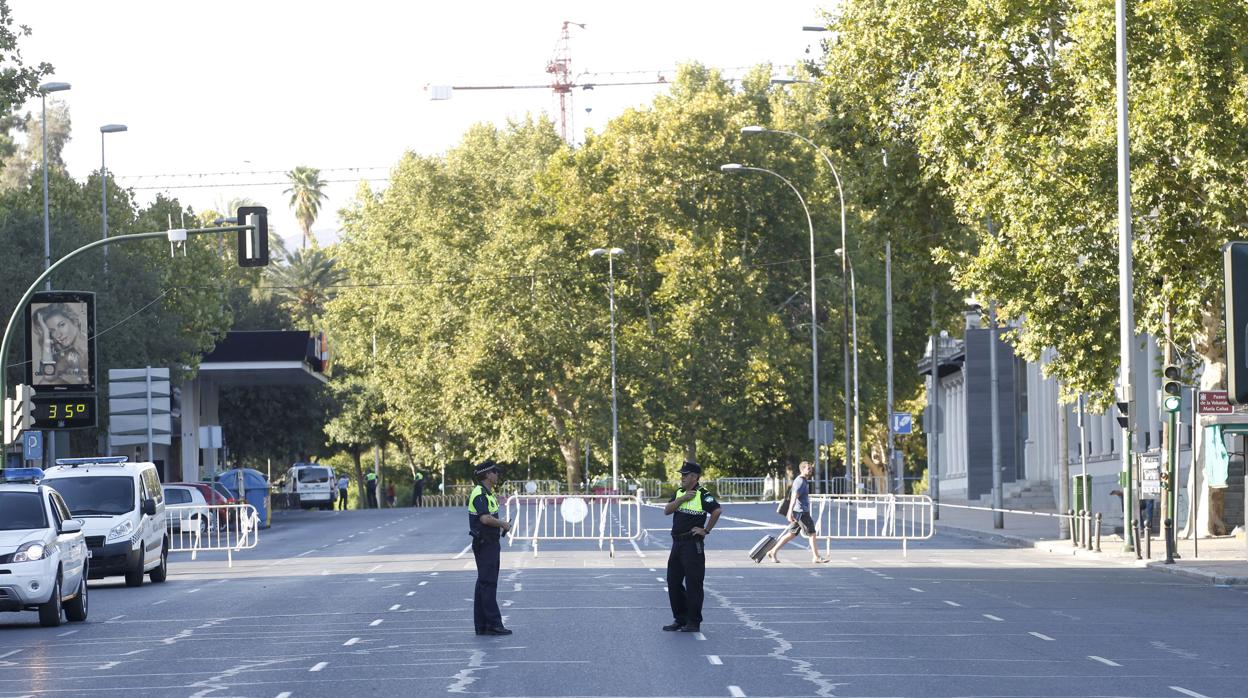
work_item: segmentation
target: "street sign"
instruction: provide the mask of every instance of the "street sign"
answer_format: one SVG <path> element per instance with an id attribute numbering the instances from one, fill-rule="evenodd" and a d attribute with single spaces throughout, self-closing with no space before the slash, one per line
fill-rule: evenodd
<path id="1" fill-rule="evenodd" d="M 145 367 L 141 369 L 109 369 L 109 429 L 112 446 L 160 444 L 170 445 L 172 437 L 171 390 L 169 369 Z"/>
<path id="2" fill-rule="evenodd" d="M 1199 391 L 1198 396 L 1198 411 L 1202 414 L 1230 414 L 1234 412 L 1233 407 L 1228 400 L 1228 391 Z"/>
<path id="3" fill-rule="evenodd" d="M 819 426 L 819 443 L 824 444 L 831 444 L 834 440 L 834 433 L 833 422 L 829 420 L 820 420 L 818 424 Z M 815 421 L 811 419 L 808 423 L 808 438 L 814 440 L 816 435 L 815 428 Z"/>
<path id="4" fill-rule="evenodd" d="M 1140 496 L 1161 496 L 1161 453 L 1152 452 L 1139 454 L 1140 472 Z"/>
<path id="5" fill-rule="evenodd" d="M 43 456 L 43 433 L 40 431 L 25 431 L 22 437 L 23 449 L 23 459 L 28 461 L 35 460 L 42 460 Z"/>
<path id="6" fill-rule="evenodd" d="M 895 412 L 892 416 L 892 430 L 894 434 L 903 435 L 911 434 L 913 430 L 913 418 L 911 413 L 903 412 Z"/>

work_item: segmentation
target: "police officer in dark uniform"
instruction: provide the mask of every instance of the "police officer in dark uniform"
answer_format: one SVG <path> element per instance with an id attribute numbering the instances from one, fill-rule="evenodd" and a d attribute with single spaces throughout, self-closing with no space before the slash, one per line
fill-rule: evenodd
<path id="1" fill-rule="evenodd" d="M 475 475 L 480 482 L 471 492 L 468 505 L 470 532 L 477 571 L 477 578 L 474 595 L 474 627 L 477 635 L 511 635 L 512 631 L 504 627 L 496 596 L 500 566 L 501 536 L 511 529 L 511 524 L 498 518 L 499 505 L 492 491 L 499 479 L 498 466 L 492 461 L 487 460 L 475 468 Z"/>
<path id="2" fill-rule="evenodd" d="M 680 471 L 681 485 L 664 509 L 665 515 L 674 515 L 671 533 L 673 543 L 667 566 L 667 581 L 674 622 L 663 627 L 663 631 L 699 632 L 702 619 L 703 587 L 705 572 L 704 540 L 716 523 L 721 513 L 719 503 L 699 483 L 702 468 L 694 462 L 685 462 Z"/>

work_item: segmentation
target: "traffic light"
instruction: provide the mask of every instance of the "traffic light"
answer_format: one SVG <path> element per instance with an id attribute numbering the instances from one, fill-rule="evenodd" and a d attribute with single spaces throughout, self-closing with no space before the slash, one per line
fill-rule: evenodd
<path id="1" fill-rule="evenodd" d="M 267 266 L 269 262 L 268 235 L 267 226 L 267 208 L 258 206 L 244 206 L 237 209 L 237 221 L 240 226 L 250 226 L 250 228 L 238 231 L 238 264 L 242 267 L 254 267 Z"/>
<path id="2" fill-rule="evenodd" d="M 1226 243 L 1223 247 L 1224 294 L 1224 326 L 1226 342 L 1226 355 L 1228 399 L 1232 404 L 1248 404 L 1248 242 L 1237 241 Z"/>
<path id="3" fill-rule="evenodd" d="M 1182 387 L 1180 368 L 1176 365 L 1166 365 L 1163 370 L 1163 384 L 1162 389 L 1163 393 L 1162 408 L 1169 412 L 1175 412 L 1180 408 Z"/>
<path id="4" fill-rule="evenodd" d="M 16 400 L 7 398 L 3 399 L 4 405 L 4 444 L 16 443 L 19 439 L 21 432 L 30 428 L 34 421 L 33 410 L 33 402 L 34 392 L 32 387 L 28 385 L 18 385 L 16 388 L 17 396 Z"/>
<path id="5" fill-rule="evenodd" d="M 1126 401 L 1116 401 L 1116 405 L 1118 412 L 1116 418 L 1121 428 L 1126 429 L 1130 429 L 1130 403 Z"/>

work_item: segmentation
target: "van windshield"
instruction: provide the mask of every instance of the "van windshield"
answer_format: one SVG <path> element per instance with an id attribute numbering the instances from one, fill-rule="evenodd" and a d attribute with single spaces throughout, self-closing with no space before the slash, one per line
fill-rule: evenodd
<path id="1" fill-rule="evenodd" d="M 32 492 L 0 492 L 0 530 L 12 530 L 41 529 L 47 526 L 44 509 L 38 493 Z"/>
<path id="2" fill-rule="evenodd" d="M 44 480 L 44 484 L 52 487 L 60 494 L 75 516 L 106 515 L 126 514 L 135 508 L 134 479 L 127 476 L 86 476 L 82 477 L 50 478 Z"/>
<path id="3" fill-rule="evenodd" d="M 302 468 L 298 470 L 298 481 L 302 483 L 328 483 L 331 479 L 331 473 L 329 468 L 323 467 L 313 467 L 309 468 Z"/>

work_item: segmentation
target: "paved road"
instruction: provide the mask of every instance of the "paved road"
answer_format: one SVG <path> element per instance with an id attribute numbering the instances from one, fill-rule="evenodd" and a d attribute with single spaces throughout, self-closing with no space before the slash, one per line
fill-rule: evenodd
<path id="1" fill-rule="evenodd" d="M 126 589 L 119 578 L 93 584 L 90 623 L 42 630 L 33 613 L 0 615 L 0 697 L 35 695 L 106 696 L 325 696 L 466 694 L 496 696 L 1248 696 L 1248 654 L 1243 637 L 1248 595 L 1150 571 L 1098 565 L 1097 561 L 991 546 L 947 536 L 912 545 L 905 560 L 897 544 L 837 545 L 832 565 L 805 564 L 808 553 L 792 545 L 783 564 L 752 564 L 744 552 L 761 534 L 742 521 L 723 521 L 711 540 L 703 634 L 666 633 L 664 516 L 647 508 L 644 521 L 656 533 L 609 556 L 594 546 L 546 545 L 537 558 L 519 546 L 505 550 L 499 598 L 513 637 L 475 637 L 471 625 L 472 563 L 462 510 L 404 510 L 281 514 L 255 551 L 239 555 L 232 570 L 222 560 L 173 558 L 168 583 Z M 770 520 L 766 506 L 731 505 L 727 514 L 747 520 Z"/>

